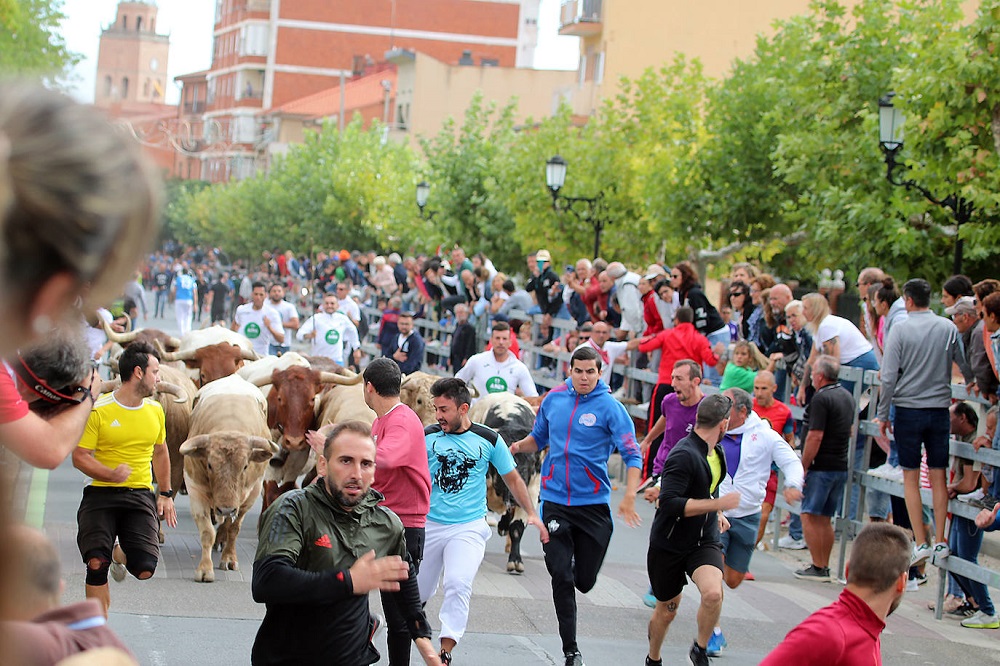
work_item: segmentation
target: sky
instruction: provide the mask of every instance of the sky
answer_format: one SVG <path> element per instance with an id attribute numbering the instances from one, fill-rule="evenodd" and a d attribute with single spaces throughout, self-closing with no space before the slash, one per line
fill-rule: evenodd
<path id="1" fill-rule="evenodd" d="M 171 43 L 168 71 L 167 102 L 175 105 L 179 99 L 179 89 L 172 79 L 178 75 L 207 69 L 211 63 L 212 35 L 215 5 L 211 0 L 160 0 L 157 18 L 157 32 L 170 35 Z M 93 102 L 99 39 L 102 29 L 115 20 L 118 0 L 64 0 L 63 12 L 67 17 L 62 26 L 62 33 L 70 50 L 83 56 L 70 78 L 70 92 L 81 102 Z M 539 21 L 539 35 L 535 68 L 576 70 L 579 56 L 578 37 L 562 37 L 557 34 L 560 0 L 542 0 Z"/>

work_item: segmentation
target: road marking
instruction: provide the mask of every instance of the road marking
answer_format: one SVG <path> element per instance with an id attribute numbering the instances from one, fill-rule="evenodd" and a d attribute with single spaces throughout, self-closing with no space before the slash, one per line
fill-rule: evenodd
<path id="1" fill-rule="evenodd" d="M 557 663 L 553 657 L 547 652 L 541 648 L 534 642 L 530 639 L 520 635 L 516 635 L 515 638 L 520 643 L 534 655 L 540 659 L 544 664 L 553 666 Z"/>
<path id="2" fill-rule="evenodd" d="M 49 470 L 45 469 L 33 468 L 29 487 L 25 515 L 25 523 L 29 526 L 41 529 L 44 522 L 48 481 L 49 477 Z"/>

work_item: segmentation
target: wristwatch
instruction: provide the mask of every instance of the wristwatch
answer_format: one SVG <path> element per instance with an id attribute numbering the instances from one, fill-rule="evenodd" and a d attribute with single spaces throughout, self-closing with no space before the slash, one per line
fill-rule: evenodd
<path id="1" fill-rule="evenodd" d="M 160 496 L 168 498 L 173 498 L 175 494 L 175 491 L 171 490 L 165 491 L 162 490 L 158 492 Z"/>

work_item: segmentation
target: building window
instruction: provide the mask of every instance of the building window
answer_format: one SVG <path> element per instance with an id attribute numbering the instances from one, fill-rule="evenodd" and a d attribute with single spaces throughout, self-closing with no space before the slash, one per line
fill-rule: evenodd
<path id="1" fill-rule="evenodd" d="M 143 96 L 148 98 L 150 94 L 150 79 L 146 78 L 144 82 L 143 89 Z"/>
<path id="2" fill-rule="evenodd" d="M 113 85 L 112 77 L 110 75 L 106 75 L 104 81 L 104 97 L 110 97 L 112 93 L 112 89 Z"/>
<path id="3" fill-rule="evenodd" d="M 603 83 L 605 60 L 605 52 L 600 52 L 597 56 L 597 61 L 595 75 L 595 83 L 599 85 Z"/>
<path id="4" fill-rule="evenodd" d="M 127 15 L 123 15 L 122 18 L 122 28 L 123 30 L 127 30 Z"/>
<path id="5" fill-rule="evenodd" d="M 127 99 L 129 91 L 129 81 L 128 77 L 123 77 L 122 82 L 121 99 Z"/>
<path id="6" fill-rule="evenodd" d="M 142 28 L 142 18 L 140 15 L 136 20 L 136 30 L 137 32 L 141 32 Z"/>

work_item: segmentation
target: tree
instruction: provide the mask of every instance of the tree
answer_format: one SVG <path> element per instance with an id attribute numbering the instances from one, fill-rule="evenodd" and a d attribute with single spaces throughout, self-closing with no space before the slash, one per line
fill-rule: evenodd
<path id="1" fill-rule="evenodd" d="M 0 0 L 0 71 L 8 75 L 14 74 L 36 76 L 52 81 L 63 75 L 81 59 L 80 55 L 69 51 L 63 38 L 59 33 L 60 22 L 65 19 L 62 9 L 63 0 Z"/>

